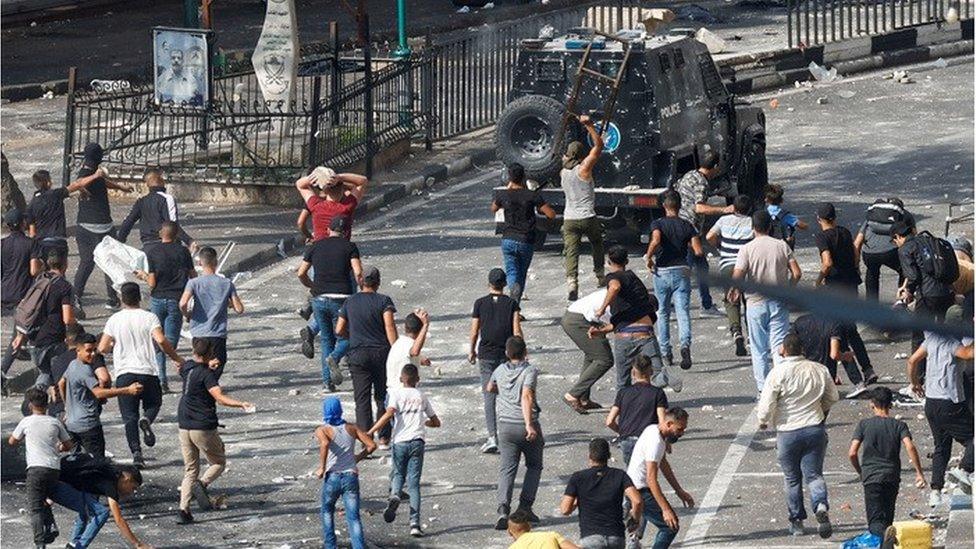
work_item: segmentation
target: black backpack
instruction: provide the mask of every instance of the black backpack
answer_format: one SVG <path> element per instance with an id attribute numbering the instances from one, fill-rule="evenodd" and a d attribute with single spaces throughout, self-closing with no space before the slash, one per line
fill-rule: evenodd
<path id="1" fill-rule="evenodd" d="M 795 228 L 791 226 L 787 226 L 783 220 L 790 212 L 784 209 L 781 209 L 778 215 L 771 215 L 772 221 L 773 221 L 769 236 L 783 240 L 789 245 L 790 249 L 794 249 L 795 243 Z"/>
<path id="2" fill-rule="evenodd" d="M 926 274 L 942 284 L 949 285 L 953 284 L 959 277 L 959 265 L 952 246 L 948 241 L 936 237 L 927 231 L 923 231 L 915 236 L 919 244 L 919 248 L 922 272 Z"/>
<path id="3" fill-rule="evenodd" d="M 904 208 L 900 205 L 885 199 L 878 199 L 867 209 L 866 218 L 868 229 L 875 234 L 883 236 L 889 236 L 892 227 L 895 223 L 906 220 L 907 214 Z"/>

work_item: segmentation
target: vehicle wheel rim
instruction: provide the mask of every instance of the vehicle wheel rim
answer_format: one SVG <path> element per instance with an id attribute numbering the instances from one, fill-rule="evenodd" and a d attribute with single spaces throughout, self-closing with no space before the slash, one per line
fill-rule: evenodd
<path id="1" fill-rule="evenodd" d="M 548 124 L 534 116 L 525 116 L 516 121 L 511 130 L 511 142 L 523 158 L 534 160 L 544 158 L 550 154 L 553 144 L 553 136 Z"/>

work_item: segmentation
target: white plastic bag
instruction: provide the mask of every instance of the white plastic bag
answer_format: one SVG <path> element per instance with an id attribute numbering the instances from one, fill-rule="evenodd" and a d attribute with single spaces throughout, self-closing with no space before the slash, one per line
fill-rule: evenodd
<path id="1" fill-rule="evenodd" d="M 93 254 L 95 263 L 112 281 L 113 288 L 118 291 L 124 282 L 140 282 L 135 275 L 136 270 L 148 271 L 147 257 L 143 251 L 127 245 L 110 236 L 105 236 L 95 249 Z"/>

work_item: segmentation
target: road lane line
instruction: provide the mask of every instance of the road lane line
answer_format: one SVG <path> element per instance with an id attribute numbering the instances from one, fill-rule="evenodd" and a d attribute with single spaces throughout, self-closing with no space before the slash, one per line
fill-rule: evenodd
<path id="1" fill-rule="evenodd" d="M 753 407 L 729 447 L 725 456 L 719 465 L 706 492 L 704 497 L 700 500 L 698 509 L 682 541 L 682 546 L 693 547 L 706 546 L 705 541 L 708 531 L 729 488 L 739 466 L 758 430 L 758 421 L 755 407 Z"/>

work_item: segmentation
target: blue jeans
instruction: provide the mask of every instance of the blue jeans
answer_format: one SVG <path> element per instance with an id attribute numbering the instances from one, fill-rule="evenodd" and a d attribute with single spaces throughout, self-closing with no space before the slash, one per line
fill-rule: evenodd
<path id="1" fill-rule="evenodd" d="M 657 327 L 659 344 L 662 351 L 665 355 L 671 355 L 670 332 L 670 321 L 673 299 L 673 307 L 677 315 L 680 344 L 682 348 L 690 348 L 692 340 L 690 310 L 690 296 L 691 290 L 690 271 L 686 266 L 655 269 L 653 275 L 653 282 L 654 290 L 659 302 Z"/>
<path id="2" fill-rule="evenodd" d="M 326 476 L 322 485 L 321 498 L 321 515 L 323 531 L 324 545 L 326 549 L 335 549 L 337 545 L 334 522 L 334 513 L 337 500 L 341 496 L 343 500 L 349 531 L 350 542 L 353 549 L 364 549 L 365 541 L 362 524 L 360 518 L 360 490 L 358 476 L 355 472 L 335 473 L 329 472 Z"/>
<path id="3" fill-rule="evenodd" d="M 320 327 L 314 315 L 307 320 L 307 326 L 313 337 L 318 335 Z M 354 292 L 358 291 L 358 284 L 354 272 L 350 270 L 350 286 Z M 308 274 L 310 278 L 314 278 L 314 267 L 311 267 Z M 342 357 L 340 355 L 337 360 Z"/>
<path id="4" fill-rule="evenodd" d="M 774 300 L 765 299 L 759 303 L 747 302 L 746 312 L 748 333 L 751 347 L 751 358 L 757 389 L 761 394 L 766 377 L 771 369 L 771 360 L 778 363 L 780 359 L 778 351 L 790 329 L 789 320 L 789 311 L 784 305 Z"/>
<path id="5" fill-rule="evenodd" d="M 534 253 L 534 248 L 532 244 L 504 238 L 501 243 L 504 266 L 510 295 L 516 302 L 520 302 L 525 288 L 526 278 Z"/>
<path id="6" fill-rule="evenodd" d="M 420 506 L 421 502 L 420 483 L 424 458 L 425 441 L 421 439 L 415 439 L 408 442 L 393 444 L 393 467 L 391 471 L 391 484 L 390 497 L 399 499 L 405 481 L 410 502 L 410 526 L 420 526 Z"/>
<path id="7" fill-rule="evenodd" d="M 663 512 L 654 498 L 649 489 L 644 488 L 639 490 L 644 504 L 643 511 L 643 517 L 645 521 L 655 525 L 658 529 L 652 548 L 655 549 L 665 549 L 669 547 L 678 534 L 678 529 L 671 529 L 664 520 L 663 516 Z"/>
<path id="8" fill-rule="evenodd" d="M 313 315 L 320 328 L 321 353 L 320 354 L 323 383 L 327 385 L 332 381 L 327 359 L 331 356 L 337 362 L 345 355 L 348 345 L 348 340 L 337 336 L 335 332 L 335 326 L 339 316 L 339 312 L 344 300 L 340 299 L 318 296 L 313 298 L 311 302 L 313 311 Z"/>
<path id="9" fill-rule="evenodd" d="M 712 309 L 713 303 L 706 277 L 709 272 L 709 266 L 707 256 L 695 256 L 693 252 L 689 250 L 687 257 L 688 266 L 692 268 L 696 274 L 701 307 L 704 309 Z"/>
<path id="10" fill-rule="evenodd" d="M 825 427 L 821 424 L 790 431 L 777 432 L 777 457 L 784 476 L 785 488 L 790 520 L 803 520 L 807 518 L 803 500 L 803 484 L 806 483 L 810 491 L 811 506 L 815 510 L 821 503 L 828 507 L 827 487 L 822 474 L 825 453 L 828 441 Z"/>
<path id="11" fill-rule="evenodd" d="M 109 517 L 109 509 L 99 501 L 97 496 L 77 490 L 69 484 L 59 481 L 51 498 L 55 502 L 78 513 L 71 536 L 71 542 L 76 548 L 81 549 L 89 547 L 98 533 Z"/>
<path id="12" fill-rule="evenodd" d="M 157 298 L 153 297 L 150 301 L 150 311 L 156 315 L 162 326 L 165 337 L 175 349 L 179 342 L 180 334 L 183 323 L 183 316 L 179 309 L 179 300 L 171 298 Z M 156 355 L 157 373 L 161 383 L 164 387 L 168 386 L 166 370 L 166 356 L 162 351 L 157 349 Z"/>

